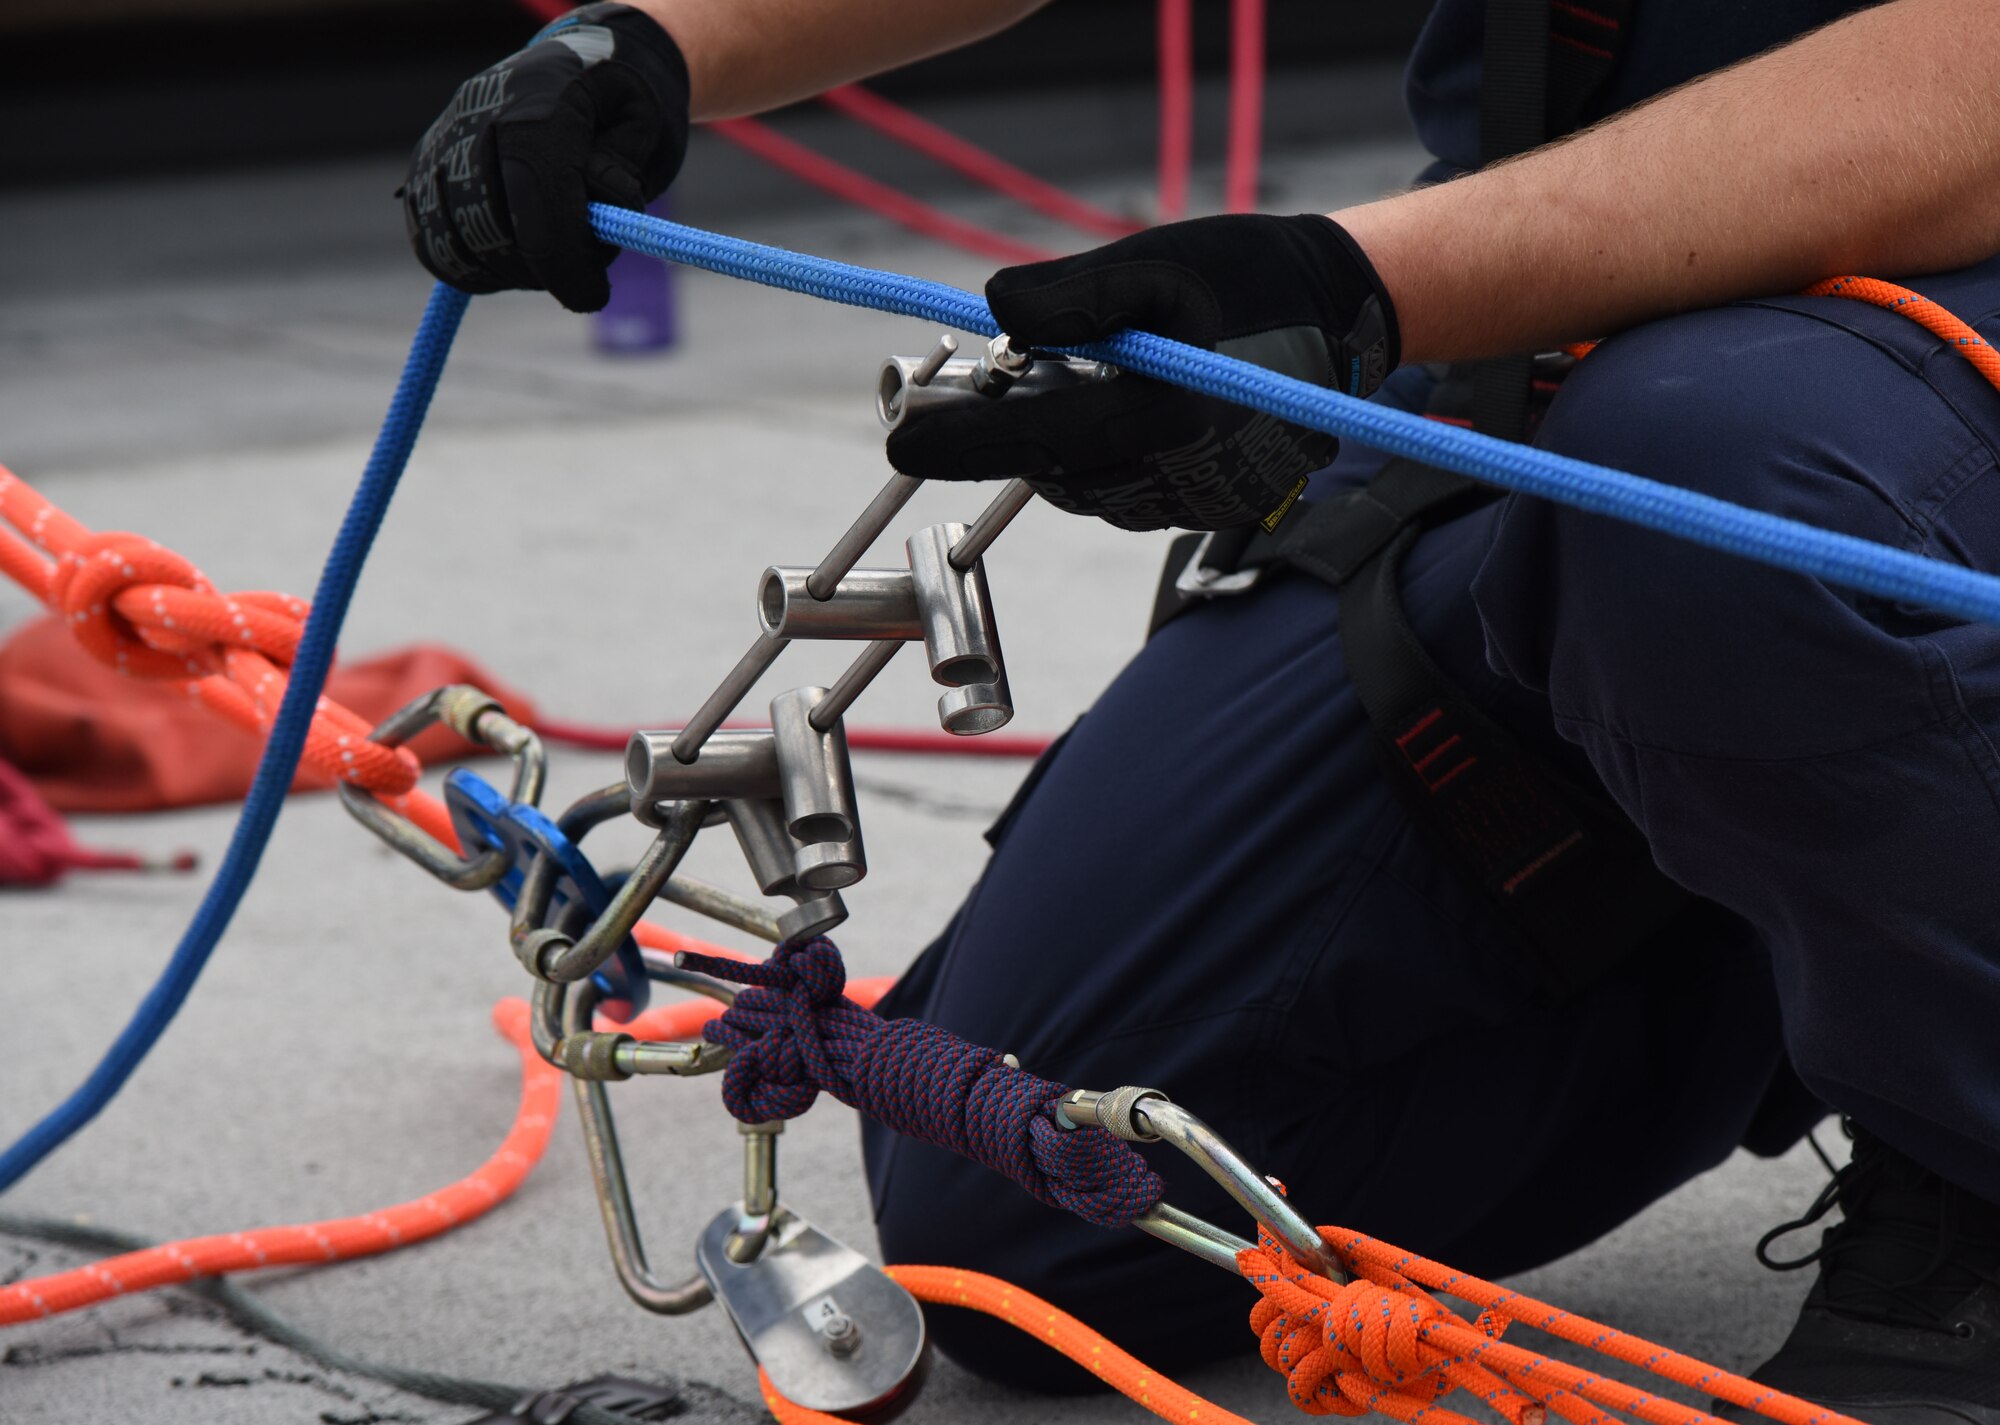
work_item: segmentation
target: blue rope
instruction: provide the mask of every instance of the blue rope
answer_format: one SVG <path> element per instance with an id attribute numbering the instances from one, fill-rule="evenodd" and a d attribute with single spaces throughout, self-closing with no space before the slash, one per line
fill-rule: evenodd
<path id="1" fill-rule="evenodd" d="M 1365 401 L 1148 333 L 1128 332 L 1078 350 L 1081 354 L 1358 443 L 1452 470 L 1509 490 L 1535 495 L 1850 588 L 2000 626 L 2000 578 L 1849 535 L 1836 533 L 1631 474 L 1488 437 Z M 844 264 L 718 235 L 600 204 L 591 208 L 596 231 L 607 240 L 655 256 L 823 299 L 919 318 L 991 337 L 999 330 L 985 302 L 974 294 L 922 279 Z"/>
<path id="2" fill-rule="evenodd" d="M 1079 351 L 1129 370 L 1269 413 L 1306 427 L 1848 587 L 2000 626 L 2000 578 L 1602 467 L 1434 423 L 1147 333 L 1128 332 Z M 360 572 L 407 462 L 470 298 L 441 284 L 432 293 L 368 464 L 325 564 L 285 695 L 223 863 L 162 975 L 99 1064 L 71 1096 L 0 1155 L 0 1192 L 11 1186 L 101 1111 L 165 1031 L 215 948 L 254 876 L 290 786 Z M 595 203 L 591 215 L 600 236 L 627 248 L 777 288 L 992 336 L 1000 331 L 982 298 L 945 285 L 743 241 Z"/>
<path id="3" fill-rule="evenodd" d="M 326 561 L 280 707 L 223 862 L 165 970 L 89 1077 L 61 1104 L 0 1155 L 0 1192 L 11 1186 L 99 1113 L 119 1090 L 170 1024 L 229 924 L 256 871 L 295 774 L 307 734 L 362 567 L 411 453 L 469 298 L 441 283 L 433 291 L 370 459 Z"/>

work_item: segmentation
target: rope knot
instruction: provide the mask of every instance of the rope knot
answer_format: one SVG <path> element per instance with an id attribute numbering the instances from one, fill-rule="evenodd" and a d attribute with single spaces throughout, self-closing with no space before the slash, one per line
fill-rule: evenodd
<path id="1" fill-rule="evenodd" d="M 1011 1178 L 1039 1199 L 1106 1227 L 1124 1227 L 1163 1196 L 1164 1185 L 1132 1148 L 1096 1127 L 1066 1132 L 1055 1125 L 1052 1107 L 1066 1089 L 1009 1063 L 1004 1055 L 916 1019 L 885 1020 L 844 998 L 845 972 L 837 947 L 822 937 L 780 946 L 761 964 L 683 952 L 682 966 L 745 986 L 729 1009 L 705 1028 L 706 1040 L 735 1050 L 721 1089 L 726 1107 L 742 1122 L 761 1122 L 803 1114 L 821 1090 L 904 1135 L 956 1152 Z"/>
<path id="2" fill-rule="evenodd" d="M 883 1022 L 845 997 L 846 972 L 838 948 L 824 936 L 780 945 L 764 962 L 743 962 L 721 957 L 688 953 L 681 956 L 682 966 L 746 987 L 723 1015 L 705 1027 L 705 1038 L 735 1051 L 721 1088 L 726 1108 L 742 1122 L 759 1122 L 796 1117 L 808 1110 L 822 1089 L 844 1102 L 853 1103 L 852 1067 Z"/>
<path id="3" fill-rule="evenodd" d="M 59 612 L 82 647 L 99 661 L 129 676 L 167 678 L 203 677 L 219 669 L 219 657 L 201 640 L 172 629 L 171 620 L 147 619 L 145 628 L 133 616 L 171 589 L 213 597 L 214 587 L 189 560 L 134 533 L 105 532 L 88 535 L 56 562 L 49 589 L 49 602 Z"/>
<path id="4" fill-rule="evenodd" d="M 1454 1389 L 1468 1388 L 1514 1425 L 1543 1425 L 1547 1408 L 1486 1368 L 1478 1359 L 1505 1328 L 1483 1315 L 1469 1323 L 1410 1280 L 1362 1260 L 1356 1266 L 1361 1275 L 1340 1285 L 1301 1266 L 1266 1229 L 1260 1229 L 1258 1246 L 1239 1253 L 1238 1269 L 1261 1296 L 1249 1318 L 1266 1364 L 1285 1375 L 1290 1399 L 1304 1413 L 1358 1416 L 1378 1411 L 1406 1420 L 1420 1412 L 1443 1423 L 1468 1419 L 1435 1404 Z"/>

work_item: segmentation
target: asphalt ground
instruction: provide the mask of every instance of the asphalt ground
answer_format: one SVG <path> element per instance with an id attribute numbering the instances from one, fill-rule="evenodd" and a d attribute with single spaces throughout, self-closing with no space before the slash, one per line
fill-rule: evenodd
<path id="1" fill-rule="evenodd" d="M 870 394 L 881 357 L 927 349 L 933 330 L 689 272 L 678 277 L 684 339 L 664 358 L 608 359 L 590 352 L 587 325 L 536 296 L 479 300 L 353 609 L 342 647 L 358 655 L 421 639 L 456 644 L 569 719 L 668 726 L 700 700 L 749 640 L 753 585 L 767 563 L 812 563 L 885 477 Z M 364 458 L 427 287 L 401 249 L 393 163 L 0 195 L 0 457 L 93 527 L 137 529 L 194 558 L 221 586 L 308 592 Z M 168 1238 L 355 1213 L 428 1192 L 481 1162 L 511 1120 L 518 1070 L 487 1022 L 492 1002 L 525 989 L 494 903 L 445 890 L 371 840 L 327 797 L 292 802 L 235 925 L 177 1022 L 113 1106 L 0 1205 Z M 573 1115 L 565 1115 L 546 1159 L 512 1201 L 458 1232 L 381 1258 L 246 1278 L 263 1300 L 352 1355 L 545 1387 L 609 1371 L 690 1382 L 685 1420 L 754 1418 L 754 1374 L 718 1310 L 659 1320 L 630 1305 L 612 1280 Z M 0 1419 L 9 1422 L 454 1422 L 476 1414 L 378 1386 L 246 1336 L 186 1293 L 166 1291 L 0 1332 Z M 1594 1245 L 1513 1285 L 1733 1368 L 1748 1368 L 1781 1340 L 1805 1283 L 1758 1270 L 1749 1245 L 1811 1197 L 1824 1173 L 1804 1150 L 1774 1164 L 1738 1157 Z M 0 1136 L 10 1139 L 76 1085 L 150 983 L 199 899 L 203 878 L 75 877 L 57 890 L 0 896 Z M 1032 506 L 988 558 L 1022 731 L 1059 732 L 1139 645 L 1162 543 Z M 981 831 L 1024 773 L 1020 762 L 857 755 L 871 867 L 839 938 L 855 974 L 895 973 L 943 924 L 984 859 Z M 737 1193 L 737 1138 L 707 1083 L 650 1080 L 615 1091 L 646 1238 L 657 1260 L 681 1262 L 696 1230 Z M 680 217 L 828 255 L 977 287 L 989 266 L 797 194 L 743 204 L 717 166 Z M 851 1114 L 825 1100 L 782 1139 L 784 1196 L 834 1236 L 874 1252 Z M 1277 211 L 1332 207 L 1405 182 L 1421 158 L 1406 137 L 1275 153 L 1264 202 Z M 1080 1422 L 1138 1417 L 1116 1398 L 1037 1399 L 940 1364 L 907 1421 Z M 220 856 L 236 813 L 224 807 L 80 822 L 89 841 Z M 1241 1362 L 1191 1374 L 1188 1384 L 1261 1421 L 1293 1413 L 1246 1330 Z M 862 699 L 853 724 L 925 727 L 937 689 L 904 657 Z M 1100 202 L 1145 211 L 1145 155 L 1074 181 Z M 617 778 L 616 758 L 557 750 L 548 803 Z M 989 200 L 946 189 L 954 210 L 1054 247 L 1076 241 Z M 77 1254 L 0 1236 L 0 1283 L 75 1264 Z M 982 494 L 928 488 L 881 548 L 922 524 L 976 513 Z M 840 649 L 792 651 L 752 699 L 839 672 Z M 690 869 L 742 886 L 732 843 L 708 838 Z M 608 860 L 641 845 L 636 828 L 601 833 Z M 0 632 L 32 610 L 0 591 Z M 662 906 L 664 923 L 710 934 L 688 915 Z M 1481 1163 L 1465 1162 L 1463 1191 L 1481 1191 Z M 704 146 L 696 165 L 746 162 Z"/>

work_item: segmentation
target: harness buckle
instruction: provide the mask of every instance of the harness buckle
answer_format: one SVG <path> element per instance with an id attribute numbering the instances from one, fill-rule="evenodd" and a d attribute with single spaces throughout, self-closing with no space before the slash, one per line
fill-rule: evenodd
<path id="1" fill-rule="evenodd" d="M 1254 568 L 1224 571 L 1212 568 L 1206 562 L 1216 536 L 1215 530 L 1203 534 L 1175 581 L 1174 588 L 1185 600 L 1203 599 L 1240 594 L 1255 586 L 1261 577 L 1262 568 Z"/>

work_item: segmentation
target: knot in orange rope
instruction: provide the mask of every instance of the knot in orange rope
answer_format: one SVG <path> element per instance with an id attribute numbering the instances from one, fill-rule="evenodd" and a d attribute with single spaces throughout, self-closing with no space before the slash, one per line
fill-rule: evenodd
<path id="1" fill-rule="evenodd" d="M 138 534 L 90 531 L 0 466 L 0 522 L 19 532 L 17 537 L 0 528 L 0 570 L 48 603 L 91 657 L 131 677 L 184 680 L 193 697 L 255 736 L 266 735 L 277 712 L 310 608 L 304 600 L 272 592 L 220 593 L 192 562 Z M 337 704 L 322 698 L 307 737 L 305 761 L 329 776 L 361 785 L 380 796 L 402 799 L 415 787 L 421 768 L 409 751 L 374 742 L 367 722 Z M 441 841 L 451 835 L 442 806 L 427 804 L 410 808 Z"/>
<path id="2" fill-rule="evenodd" d="M 1363 1262 L 1356 1264 L 1362 1275 L 1340 1285 L 1299 1265 L 1267 1231 L 1260 1231 L 1258 1246 L 1238 1254 L 1238 1270 L 1261 1295 L 1250 1316 L 1265 1363 L 1285 1375 L 1292 1403 L 1307 1414 L 1360 1416 L 1376 1411 L 1407 1421 L 1422 1412 L 1441 1423 L 1468 1419 L 1436 1407 L 1437 1400 L 1456 1389 L 1468 1388 L 1514 1425 L 1542 1425 L 1546 1409 L 1477 1362 L 1485 1347 L 1497 1341 L 1507 1322 L 1493 1322 L 1484 1314 L 1470 1324 L 1411 1281 Z"/>
<path id="3" fill-rule="evenodd" d="M 212 649 L 176 630 L 172 618 L 164 612 L 163 600 L 169 593 L 213 598 L 215 589 L 191 562 L 143 537 L 125 532 L 91 533 L 58 558 L 50 578 L 46 600 L 64 618 L 77 642 L 97 660 L 131 676 L 154 678 L 201 677 L 219 671 L 220 659 Z"/>

